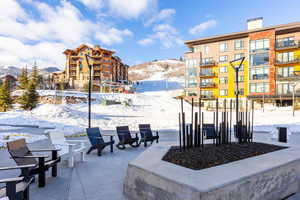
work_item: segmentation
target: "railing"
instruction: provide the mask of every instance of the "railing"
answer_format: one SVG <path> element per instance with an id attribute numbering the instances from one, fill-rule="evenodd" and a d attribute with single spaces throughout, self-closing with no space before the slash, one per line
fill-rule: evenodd
<path id="1" fill-rule="evenodd" d="M 293 80 L 297 78 L 298 77 L 294 74 L 289 74 L 288 76 L 284 76 L 281 74 L 276 74 L 276 78 L 279 80 Z"/>
<path id="2" fill-rule="evenodd" d="M 287 60 L 285 60 L 275 59 L 275 64 L 277 65 L 286 64 L 290 64 L 299 63 L 300 60 L 299 57 L 293 57 L 295 58 L 291 58 Z"/>
<path id="3" fill-rule="evenodd" d="M 205 99 L 215 99 L 215 96 L 211 94 L 212 95 L 202 95 L 204 94 L 200 95 L 200 98 Z"/>
<path id="4" fill-rule="evenodd" d="M 200 83 L 200 87 L 203 88 L 211 88 L 216 87 L 216 84 L 214 83 Z"/>
<path id="5" fill-rule="evenodd" d="M 207 61 L 209 62 L 201 63 L 200 62 L 200 66 L 204 67 L 205 66 L 215 66 L 216 64 L 216 62 L 214 61 Z"/>
<path id="6" fill-rule="evenodd" d="M 214 72 L 205 72 L 207 73 L 203 72 L 200 72 L 200 77 L 212 77 L 216 76 L 216 73 Z"/>
<path id="7" fill-rule="evenodd" d="M 255 74 L 254 76 L 253 74 L 251 78 L 250 76 L 251 80 L 264 80 L 269 78 L 268 74 Z"/>
<path id="8" fill-rule="evenodd" d="M 286 42 L 282 41 L 280 42 L 276 42 L 275 49 L 276 47 L 276 50 L 288 49 L 295 48 L 299 48 L 300 46 L 300 41 L 290 41 Z"/>

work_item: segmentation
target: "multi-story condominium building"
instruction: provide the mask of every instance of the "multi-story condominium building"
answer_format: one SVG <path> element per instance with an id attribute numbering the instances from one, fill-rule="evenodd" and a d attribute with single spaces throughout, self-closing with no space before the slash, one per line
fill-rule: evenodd
<path id="1" fill-rule="evenodd" d="M 120 58 L 114 55 L 113 51 L 101 48 L 97 44 L 92 48 L 87 45 L 83 44 L 77 48 L 72 50 L 68 49 L 63 52 L 66 57 L 65 71 L 63 73 L 59 73 L 55 79 L 59 82 L 68 82 L 69 87 L 77 89 L 82 89 L 88 84 L 89 78 L 89 71 L 88 63 L 92 66 L 92 74 L 93 90 L 105 90 L 116 84 L 121 83 L 126 83 L 128 80 L 128 65 L 123 64 Z M 88 61 L 87 60 L 85 55 L 88 55 Z"/>
<path id="2" fill-rule="evenodd" d="M 247 30 L 233 33 L 203 38 L 187 41 L 185 43 L 191 51 L 185 53 L 186 66 L 185 83 L 185 88 L 186 96 L 192 96 L 203 97 L 201 99 L 234 98 L 235 94 L 235 70 L 230 66 L 229 62 L 244 56 L 245 60 L 238 75 L 239 89 L 239 93 L 242 98 L 271 99 L 275 101 L 279 99 L 284 99 L 291 100 L 293 88 L 298 79 L 296 75 L 300 68 L 300 22 L 274 26 L 270 27 L 262 27 L 262 18 L 247 20 Z"/>

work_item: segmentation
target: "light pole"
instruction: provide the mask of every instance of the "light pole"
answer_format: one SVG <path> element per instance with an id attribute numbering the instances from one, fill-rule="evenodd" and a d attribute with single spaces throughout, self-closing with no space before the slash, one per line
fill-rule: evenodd
<path id="1" fill-rule="evenodd" d="M 235 89 L 236 103 L 236 133 L 238 137 L 239 143 L 242 143 L 241 132 L 240 134 L 239 123 L 238 111 L 239 109 L 239 101 L 238 103 L 239 93 L 238 78 L 238 74 L 239 70 L 243 63 L 245 59 L 245 57 L 241 57 L 241 58 L 236 59 L 232 61 L 230 61 L 230 64 L 235 71 L 235 81 L 236 85 Z M 240 61 L 240 62 L 237 66 L 237 62 Z"/>
<path id="2" fill-rule="evenodd" d="M 89 69 L 89 81 L 88 96 L 88 128 L 91 128 L 91 97 L 92 81 L 92 67 L 89 63 L 89 58 L 93 58 L 89 56 L 90 55 L 85 54 L 86 61 Z"/>

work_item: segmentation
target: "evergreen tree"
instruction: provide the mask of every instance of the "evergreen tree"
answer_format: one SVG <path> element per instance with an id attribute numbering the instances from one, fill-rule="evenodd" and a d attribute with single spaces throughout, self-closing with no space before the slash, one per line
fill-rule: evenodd
<path id="1" fill-rule="evenodd" d="M 33 68 L 33 70 L 30 76 L 30 80 L 35 86 L 37 89 L 39 82 L 39 78 L 38 69 L 36 65 L 36 63 Z"/>
<path id="2" fill-rule="evenodd" d="M 19 86 L 18 84 L 18 89 L 23 90 L 25 90 L 26 89 L 28 85 L 28 80 L 29 82 L 28 78 L 28 74 L 27 67 L 25 68 L 23 68 L 21 73 L 19 77 L 18 76 L 18 80 Z"/>
<path id="3" fill-rule="evenodd" d="M 12 103 L 13 103 L 10 92 L 9 85 L 8 81 L 4 81 L 4 82 L 0 87 L 0 112 L 5 112 L 10 109 L 12 108 Z"/>
<path id="4" fill-rule="evenodd" d="M 36 87 L 33 81 L 30 81 L 28 86 L 21 97 L 19 99 L 19 103 L 21 104 L 21 108 L 23 108 L 25 110 L 30 110 L 34 109 L 37 105 L 38 103 L 38 99 L 39 95 L 38 94 L 36 91 Z"/>

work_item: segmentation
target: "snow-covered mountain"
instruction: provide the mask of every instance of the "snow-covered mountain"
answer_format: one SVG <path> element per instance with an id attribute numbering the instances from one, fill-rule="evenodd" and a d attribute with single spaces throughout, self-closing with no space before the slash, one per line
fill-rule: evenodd
<path id="1" fill-rule="evenodd" d="M 157 74 L 161 74 L 163 77 L 168 78 L 172 78 L 174 77 L 179 78 L 183 78 L 184 76 L 184 69 L 185 65 L 184 62 L 176 59 L 168 59 L 164 60 L 157 60 L 150 62 L 148 62 L 129 67 L 129 79 L 132 81 L 144 80 L 149 78 Z"/>
<path id="2" fill-rule="evenodd" d="M 17 67 L 13 66 L 0 66 L 0 77 L 7 75 L 11 75 L 17 77 L 21 72 L 22 68 Z M 56 67 L 49 67 L 45 68 L 39 69 L 40 70 L 40 74 L 44 75 L 48 75 L 50 73 L 57 72 L 55 71 L 60 71 L 60 69 Z M 27 70 L 30 71 L 30 69 Z"/>

